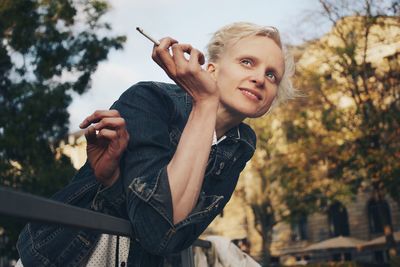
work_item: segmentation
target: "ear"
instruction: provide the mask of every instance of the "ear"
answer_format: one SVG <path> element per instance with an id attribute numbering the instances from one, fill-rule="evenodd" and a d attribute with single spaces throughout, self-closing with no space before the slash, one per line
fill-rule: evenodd
<path id="1" fill-rule="evenodd" d="M 216 63 L 211 62 L 210 61 L 207 65 L 206 69 L 209 74 L 210 72 L 210 74 L 214 79 L 215 81 L 217 72 L 217 67 L 218 67 Z"/>

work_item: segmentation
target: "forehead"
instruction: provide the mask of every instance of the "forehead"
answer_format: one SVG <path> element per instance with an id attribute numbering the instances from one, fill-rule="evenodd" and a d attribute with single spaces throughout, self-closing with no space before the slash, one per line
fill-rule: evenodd
<path id="1" fill-rule="evenodd" d="M 264 36 L 250 36 L 238 40 L 238 41 L 228 44 L 223 54 L 223 57 L 227 57 L 231 59 L 235 59 L 239 57 L 251 56 L 259 60 L 267 65 L 272 65 L 276 68 L 283 74 L 284 69 L 284 56 L 281 48 L 271 38 Z"/>

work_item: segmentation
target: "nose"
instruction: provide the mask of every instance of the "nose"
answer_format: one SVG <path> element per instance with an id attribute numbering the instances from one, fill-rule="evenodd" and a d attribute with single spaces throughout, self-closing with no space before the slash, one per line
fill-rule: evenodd
<path id="1" fill-rule="evenodd" d="M 264 72 L 259 71 L 255 71 L 250 78 L 251 82 L 255 84 L 258 87 L 263 87 L 265 82 L 265 76 Z"/>

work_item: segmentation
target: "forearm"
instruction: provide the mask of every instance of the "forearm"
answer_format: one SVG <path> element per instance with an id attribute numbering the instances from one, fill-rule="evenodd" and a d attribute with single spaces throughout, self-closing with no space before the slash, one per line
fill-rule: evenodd
<path id="1" fill-rule="evenodd" d="M 196 204 L 200 193 L 209 156 L 212 142 L 213 134 L 215 127 L 218 101 L 206 101 L 208 102 L 196 103 L 194 106 L 182 134 L 175 153 L 167 167 L 168 177 L 171 191 L 173 208 L 173 216 L 174 224 L 186 218 Z"/>

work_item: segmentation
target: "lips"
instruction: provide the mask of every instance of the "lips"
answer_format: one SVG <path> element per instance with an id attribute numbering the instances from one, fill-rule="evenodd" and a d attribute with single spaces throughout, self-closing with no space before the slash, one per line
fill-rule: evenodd
<path id="1" fill-rule="evenodd" d="M 254 100 L 262 100 L 262 95 L 256 90 L 245 88 L 239 88 L 240 91 L 245 95 Z"/>

